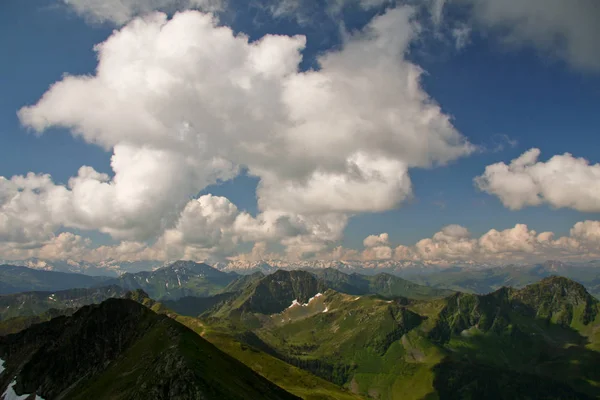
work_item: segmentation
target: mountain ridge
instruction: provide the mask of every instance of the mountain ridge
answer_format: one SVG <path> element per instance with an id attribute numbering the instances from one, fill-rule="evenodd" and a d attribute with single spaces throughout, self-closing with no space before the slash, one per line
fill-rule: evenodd
<path id="1" fill-rule="evenodd" d="M 110 299 L 98 305 L 85 306 L 69 317 L 59 317 L 31 327 L 19 333 L 0 338 L 0 357 L 4 362 L 5 371 L 0 378 L 3 389 L 12 383 L 16 394 L 29 393 L 38 395 L 47 400 L 62 398 L 79 399 L 92 398 L 137 399 L 245 399 L 249 397 L 271 399 L 298 399 L 252 371 L 236 360 L 221 352 L 192 331 L 168 317 L 158 315 L 135 301 L 126 299 Z"/>

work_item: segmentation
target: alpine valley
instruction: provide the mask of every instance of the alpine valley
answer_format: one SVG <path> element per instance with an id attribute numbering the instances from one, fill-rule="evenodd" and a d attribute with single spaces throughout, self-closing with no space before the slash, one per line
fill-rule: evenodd
<path id="1" fill-rule="evenodd" d="M 5 398 L 32 399 L 293 399 L 325 400 L 330 399 L 588 399 L 600 397 L 600 302 L 579 282 L 545 272 L 566 272 L 569 267 L 550 263 L 529 268 L 505 267 L 470 271 L 471 280 L 465 283 L 456 268 L 412 276 L 418 284 L 387 272 L 363 274 L 331 268 L 284 269 L 240 274 L 189 261 L 178 261 L 149 272 L 128 273 L 111 279 L 9 266 L 0 267 L 2 283 L 26 290 L 0 296 L 0 388 Z M 593 282 L 592 270 L 569 270 L 585 283 Z M 503 284 L 513 280 L 515 288 Z"/>

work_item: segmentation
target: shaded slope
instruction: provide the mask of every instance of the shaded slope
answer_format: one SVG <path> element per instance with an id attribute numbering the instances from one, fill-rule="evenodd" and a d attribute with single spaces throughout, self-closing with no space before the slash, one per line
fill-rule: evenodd
<path id="1" fill-rule="evenodd" d="M 0 320 L 18 317 L 25 317 L 39 315 L 51 309 L 77 309 L 85 305 L 99 303 L 109 298 L 118 297 L 123 297 L 126 291 L 118 286 L 107 286 L 107 287 L 72 289 L 50 292 L 27 292 L 0 296 Z"/>
<path id="2" fill-rule="evenodd" d="M 314 275 L 323 280 L 328 287 L 339 292 L 356 295 L 375 294 L 387 297 L 404 297 L 412 299 L 426 299 L 439 298 L 451 295 L 454 291 L 420 285 L 390 274 L 382 273 L 375 275 L 347 274 L 335 269 L 330 268 L 322 270 L 311 270 Z"/>
<path id="3" fill-rule="evenodd" d="M 33 326 L 21 333 L 0 338 L 0 356 L 5 362 L 6 371 L 1 375 L 0 381 L 4 388 L 16 378 L 16 393 L 36 393 L 47 400 L 59 398 L 82 399 L 242 399 L 253 398 L 276 399 L 291 399 L 296 398 L 264 379 L 237 361 L 223 353 L 187 328 L 165 316 L 160 316 L 132 300 L 110 299 L 99 305 L 86 306 L 70 317 L 59 317 L 45 323 Z"/>
<path id="4" fill-rule="evenodd" d="M 240 316 L 255 314 L 271 314 L 280 312 L 291 305 L 293 301 L 306 302 L 318 293 L 326 290 L 325 284 L 306 271 L 290 271 L 280 270 L 272 274 L 264 277 L 253 283 L 237 296 L 227 301 L 218 309 L 210 313 L 210 317 L 217 318 L 225 320 L 235 315 Z"/>

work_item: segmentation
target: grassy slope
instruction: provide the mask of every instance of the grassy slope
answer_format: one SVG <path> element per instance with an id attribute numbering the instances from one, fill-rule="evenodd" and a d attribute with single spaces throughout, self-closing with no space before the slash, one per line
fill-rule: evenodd
<path id="1" fill-rule="evenodd" d="M 270 325 L 256 332 L 262 339 L 283 353 L 292 355 L 301 366 L 303 361 L 321 361 L 327 364 L 344 365 L 343 371 L 350 369 L 345 384 L 348 389 L 366 396 L 373 396 L 383 399 L 419 399 L 433 391 L 433 374 L 429 371 L 443 356 L 437 349 L 419 335 L 403 334 L 421 323 L 420 318 L 408 312 L 405 307 L 396 303 L 371 296 L 349 296 L 329 290 L 319 301 L 306 307 L 298 307 L 272 317 Z M 345 379 L 339 375 L 336 379 Z"/>
<path id="2" fill-rule="evenodd" d="M 318 377 L 304 370 L 295 367 L 281 360 L 254 348 L 243 344 L 233 338 L 229 335 L 217 332 L 208 332 L 202 336 L 215 345 L 221 350 L 242 362 L 262 376 L 286 390 L 306 400 L 358 400 L 363 398 L 351 393 L 332 383 Z"/>
<path id="3" fill-rule="evenodd" d="M 270 316 L 255 316 L 261 327 L 245 326 L 257 334 L 261 341 L 281 358 L 364 395 L 384 399 L 413 399 L 432 398 L 453 388 L 453 382 L 440 382 L 441 375 L 466 383 L 477 393 L 467 376 L 447 374 L 453 364 L 460 365 L 466 359 L 470 363 L 479 363 L 486 368 L 519 383 L 512 388 L 528 393 L 529 385 L 536 384 L 531 393 L 552 393 L 552 387 L 559 393 L 580 396 L 564 383 L 592 396 L 600 395 L 600 372 L 594 367 L 600 364 L 600 353 L 595 352 L 600 342 L 600 321 L 597 317 L 588 324 L 582 322 L 591 315 L 600 315 L 591 309 L 584 290 L 560 279 L 547 279 L 543 285 L 525 290 L 501 292 L 489 297 L 462 295 L 428 301 L 388 300 L 370 296 L 351 296 L 329 291 L 306 306 L 297 306 Z M 441 322 L 448 325 L 449 339 L 440 342 L 434 328 L 438 329 Z M 418 323 L 410 323 L 411 317 L 407 309 L 425 318 Z M 241 330 L 245 321 L 237 321 L 235 328 Z M 461 306 L 451 305 L 458 300 Z M 528 375 L 532 371 L 539 375 Z"/>

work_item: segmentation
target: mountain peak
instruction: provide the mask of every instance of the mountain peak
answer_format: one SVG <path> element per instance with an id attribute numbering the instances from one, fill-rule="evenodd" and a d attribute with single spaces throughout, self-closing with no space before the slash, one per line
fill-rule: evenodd
<path id="1" fill-rule="evenodd" d="M 279 270 L 259 280 L 254 286 L 246 301 L 239 307 L 243 311 L 248 311 L 269 314 L 279 313 L 288 307 L 295 300 L 301 303 L 305 303 L 312 297 L 318 293 L 326 290 L 325 284 L 310 273 L 305 271 L 293 270 L 294 271 Z"/>

